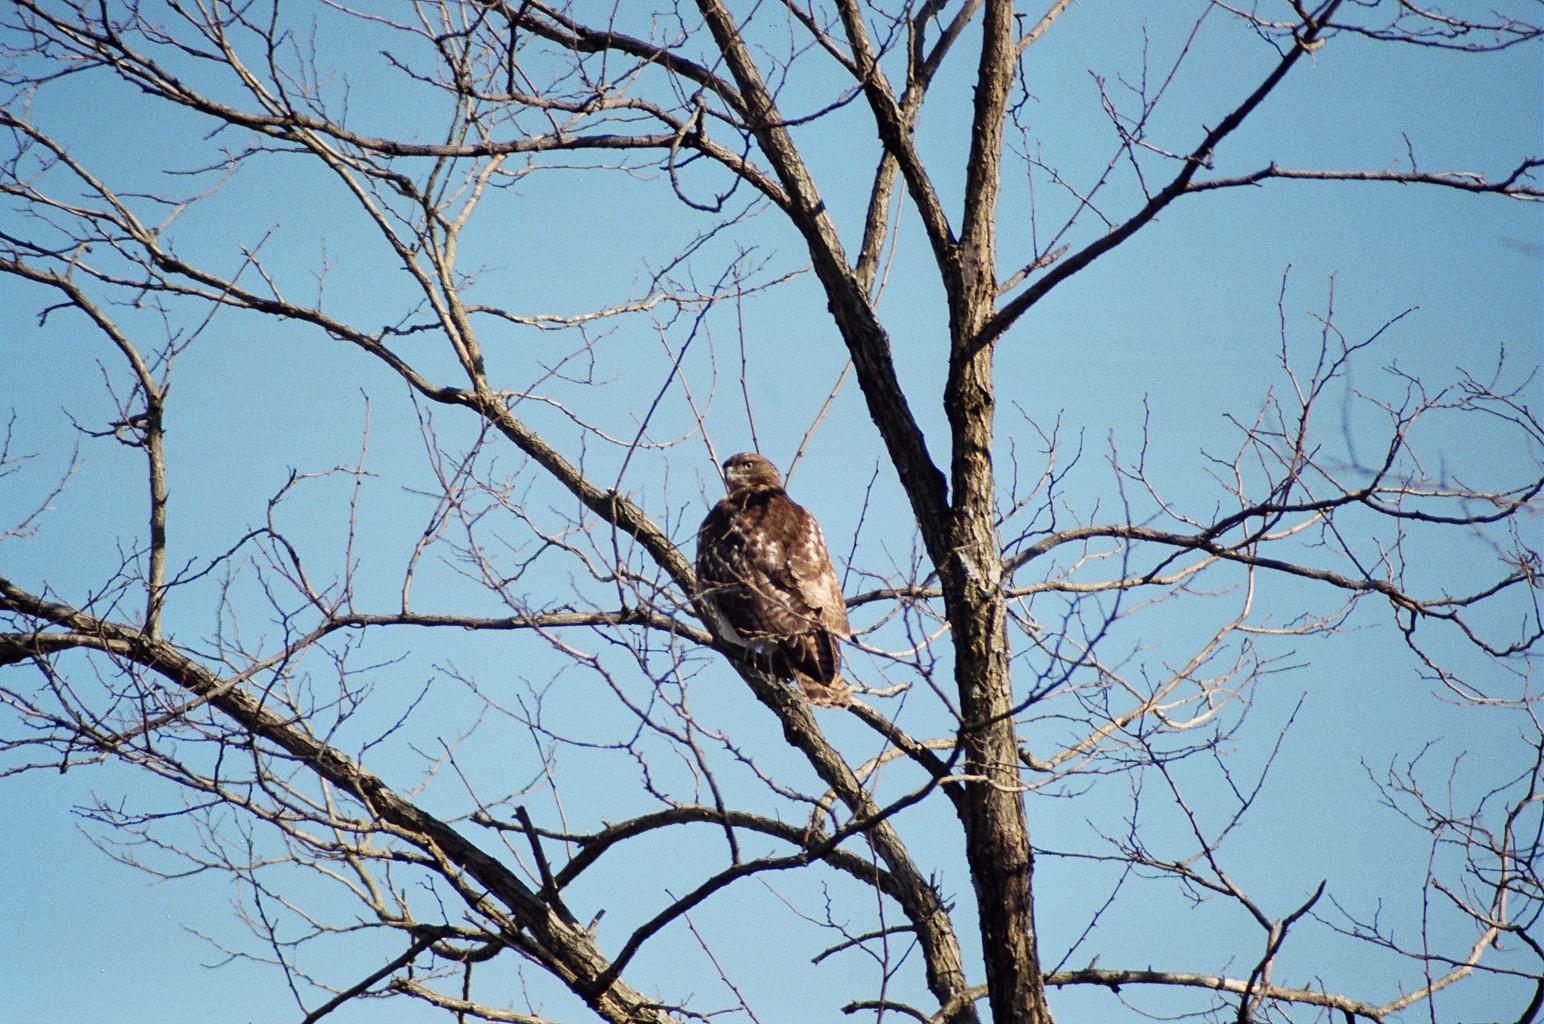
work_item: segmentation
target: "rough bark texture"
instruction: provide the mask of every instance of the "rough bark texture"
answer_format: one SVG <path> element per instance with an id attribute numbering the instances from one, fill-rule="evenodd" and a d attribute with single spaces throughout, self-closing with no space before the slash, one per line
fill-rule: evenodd
<path id="1" fill-rule="evenodd" d="M 1003 587 L 1004 571 L 996 526 L 997 512 L 993 457 L 995 398 L 991 346 L 972 346 L 974 335 L 991 318 L 996 291 L 996 218 L 1003 122 L 1014 62 L 1013 9 L 1008 0 L 993 0 L 986 7 L 962 230 L 951 284 L 951 359 L 945 401 L 952 441 L 950 542 L 947 562 L 938 564 L 954 642 L 956 678 L 964 721 L 961 732 L 969 781 L 961 804 L 967 855 L 977 899 L 993 1021 L 997 1024 L 1033 1024 L 1051 1019 L 1044 992 L 1033 921 L 1032 866 L 1027 819 L 1018 774 Z"/>

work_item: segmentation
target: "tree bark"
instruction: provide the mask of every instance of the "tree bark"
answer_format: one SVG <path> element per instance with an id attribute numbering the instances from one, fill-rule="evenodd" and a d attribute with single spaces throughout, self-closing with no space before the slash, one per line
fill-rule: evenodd
<path id="1" fill-rule="evenodd" d="M 1038 1024 L 1052 1020 L 1045 997 L 1033 920 L 1032 860 L 1027 820 L 1018 773 L 1004 595 L 1004 569 L 998 535 L 993 449 L 995 405 L 992 346 L 974 346 L 971 340 L 992 315 L 996 296 L 995 231 L 1003 125 L 1015 58 L 1012 2 L 993 0 L 986 7 L 961 234 L 950 290 L 951 350 L 945 405 L 952 438 L 950 542 L 947 563 L 938 565 L 954 640 L 956 677 L 963 717 L 961 737 L 969 781 L 959 805 L 978 912 L 992 1018 L 995 1024 Z"/>

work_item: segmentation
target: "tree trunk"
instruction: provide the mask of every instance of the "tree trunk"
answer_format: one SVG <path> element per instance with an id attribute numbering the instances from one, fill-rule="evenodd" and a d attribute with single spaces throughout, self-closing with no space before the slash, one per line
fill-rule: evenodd
<path id="1" fill-rule="evenodd" d="M 993 0 L 986 7 L 961 234 L 951 286 L 951 355 L 944 403 L 951 429 L 951 535 L 947 565 L 939 565 L 954 642 L 967 781 L 960 809 L 966 836 L 966 850 L 977 900 L 992 1017 L 995 1024 L 1041 1024 L 1049 1020 L 1033 922 L 1032 862 L 1026 813 L 1018 776 L 1001 552 L 998 536 L 993 447 L 995 402 L 992 346 L 974 344 L 976 335 L 992 316 L 996 299 L 995 230 L 1003 124 L 1016 54 L 1012 2 Z"/>

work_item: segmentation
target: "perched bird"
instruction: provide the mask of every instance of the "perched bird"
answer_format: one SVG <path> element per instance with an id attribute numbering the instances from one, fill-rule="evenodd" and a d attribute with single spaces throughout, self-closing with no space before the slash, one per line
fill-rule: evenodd
<path id="1" fill-rule="evenodd" d="M 753 663 L 784 680 L 794 679 L 811 703 L 826 706 L 846 706 L 851 689 L 840 675 L 839 641 L 851 635 L 845 604 L 818 522 L 787 495 L 776 467 L 758 453 L 739 453 L 723 463 L 727 496 L 716 504 L 699 528 L 696 566 L 700 598 L 715 620 L 716 632 L 726 641 L 748 649 Z"/>

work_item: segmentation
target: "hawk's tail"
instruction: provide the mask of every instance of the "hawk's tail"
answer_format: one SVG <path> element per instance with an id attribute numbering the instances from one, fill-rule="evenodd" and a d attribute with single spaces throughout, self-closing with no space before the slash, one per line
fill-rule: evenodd
<path id="1" fill-rule="evenodd" d="M 834 677 L 828 682 L 822 682 L 803 672 L 795 670 L 793 675 L 805 697 L 814 705 L 825 707 L 847 707 L 851 704 L 852 688 L 840 675 Z"/>

